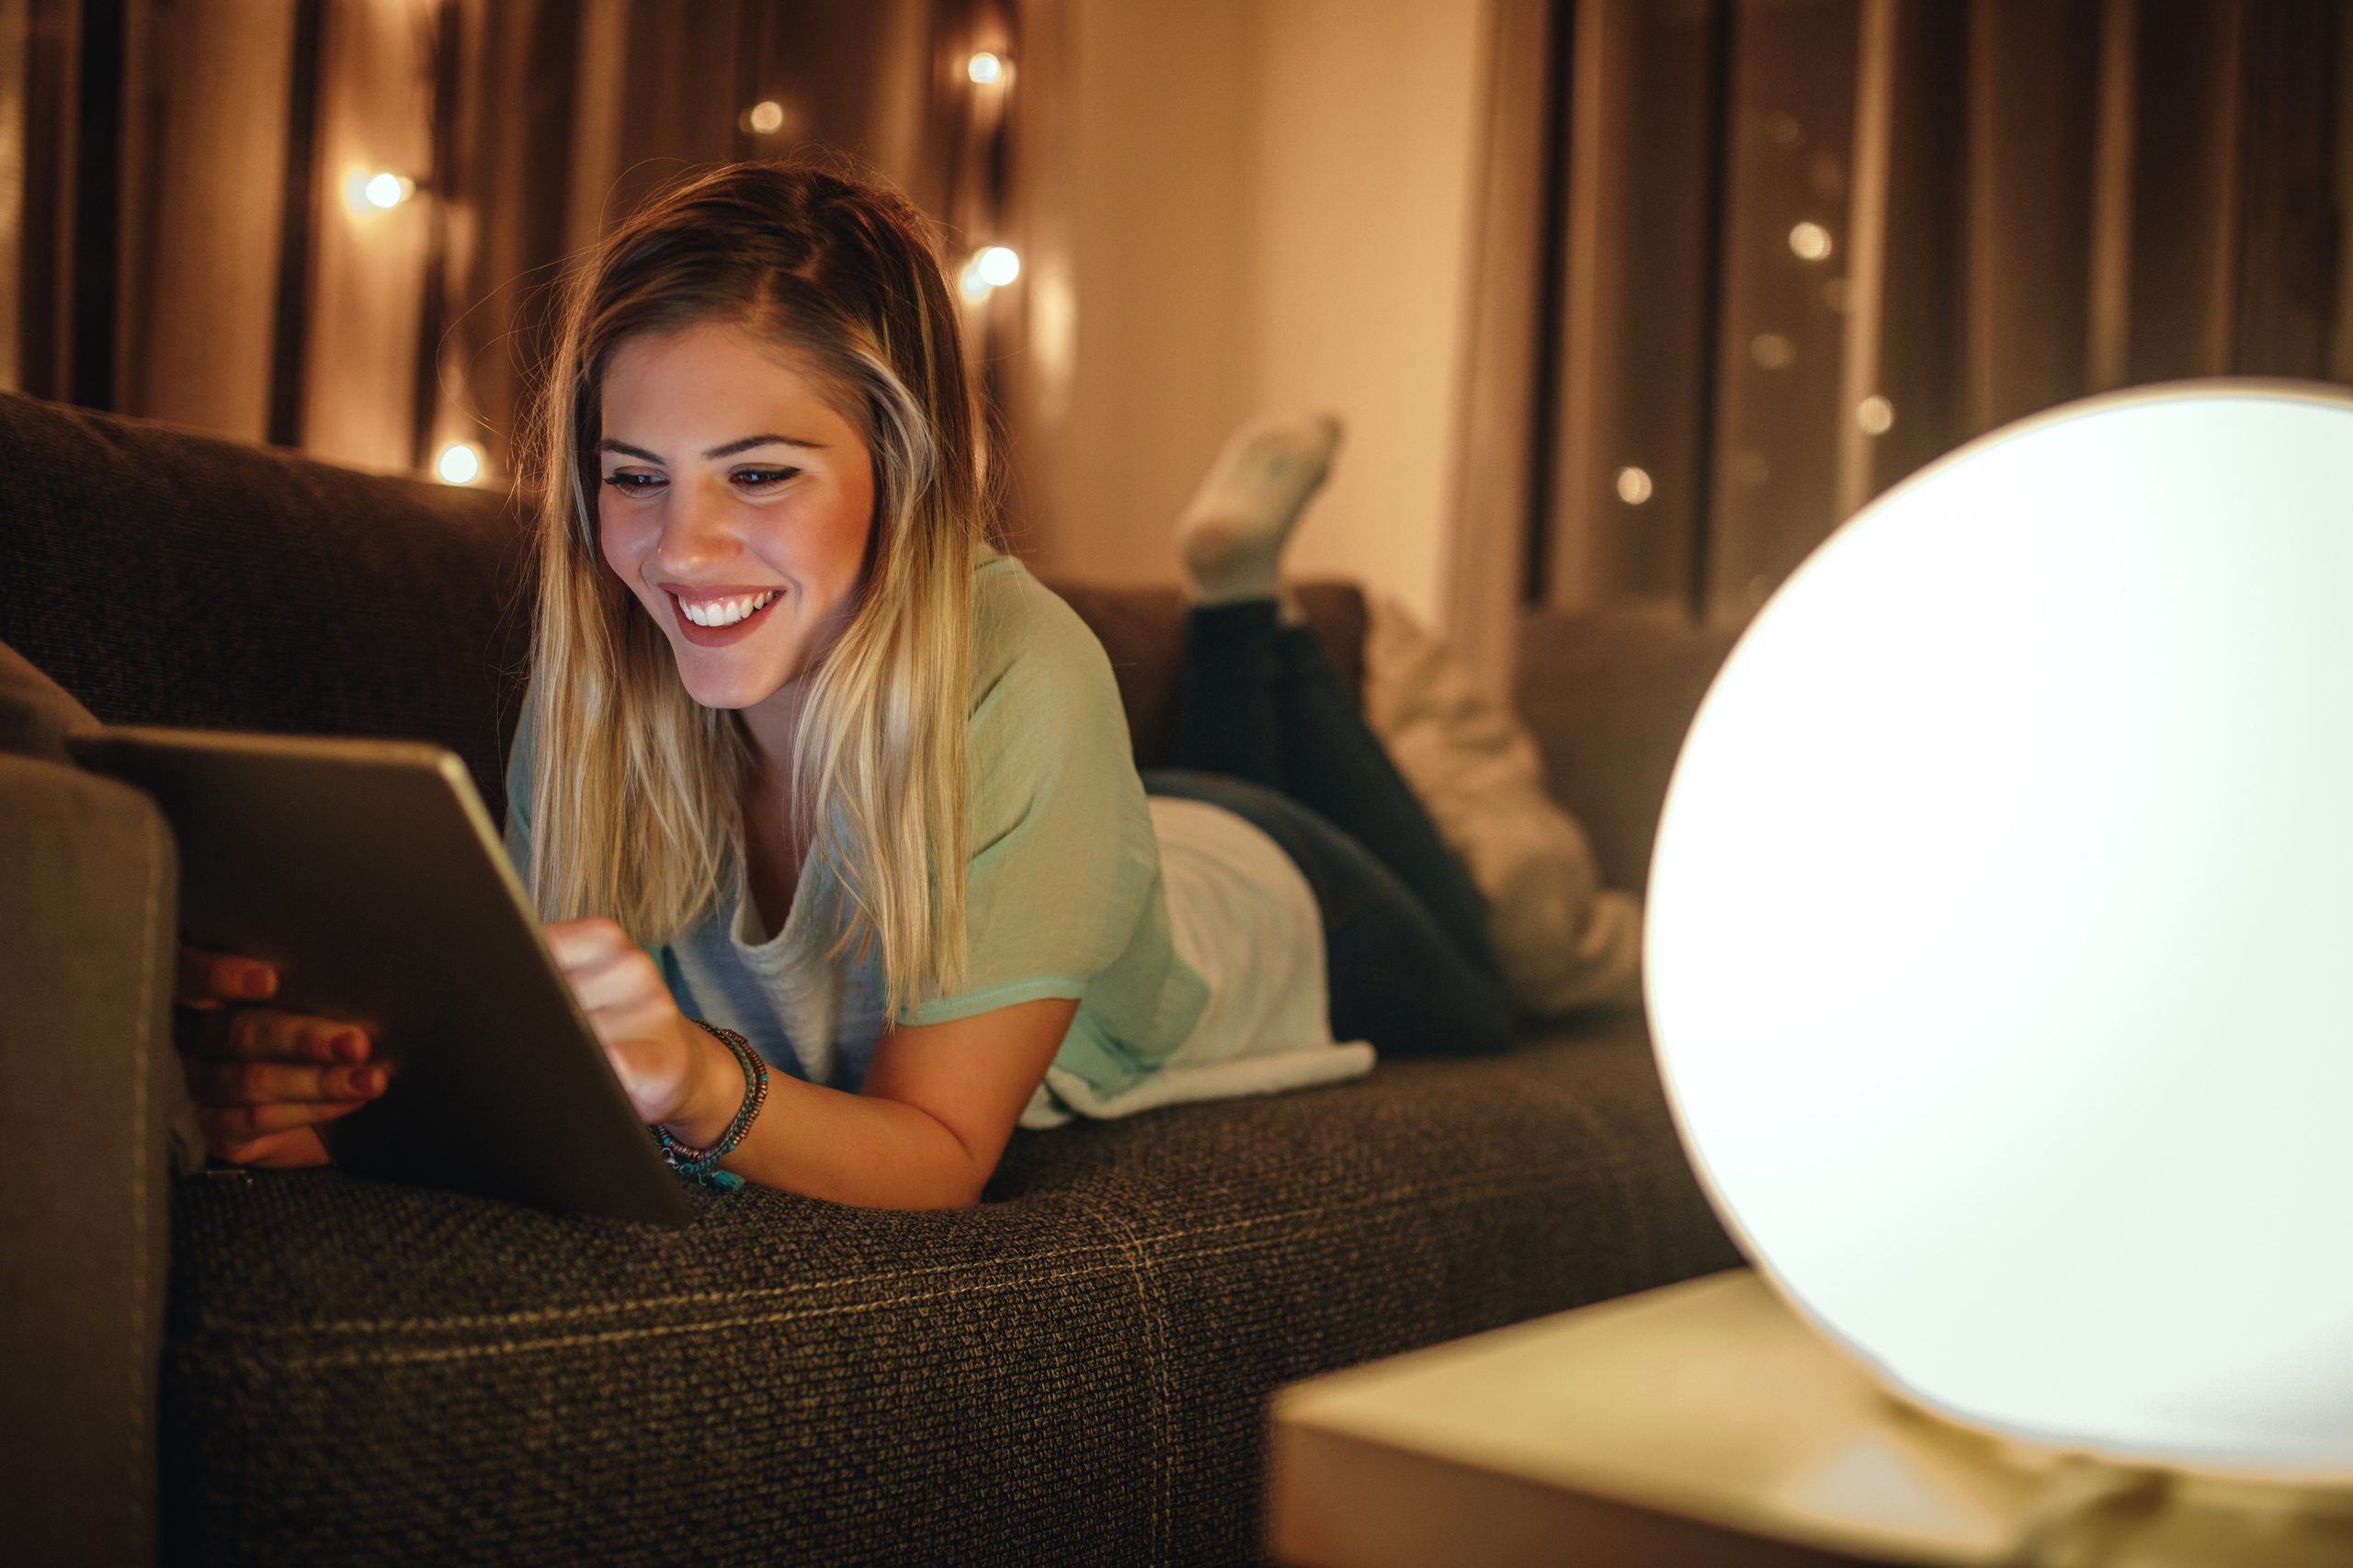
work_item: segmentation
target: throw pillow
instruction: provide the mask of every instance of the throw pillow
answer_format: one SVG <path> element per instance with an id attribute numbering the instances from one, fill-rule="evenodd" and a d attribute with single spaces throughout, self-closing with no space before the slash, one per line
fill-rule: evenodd
<path id="1" fill-rule="evenodd" d="M 5 642 L 0 642 L 0 752 L 34 756 L 70 767 L 63 738 L 69 733 L 98 728 L 98 722 L 79 701 Z"/>
<path id="2" fill-rule="evenodd" d="M 1506 705 L 1483 691 L 1460 656 L 1392 599 L 1371 595 L 1365 644 L 1365 715 L 1407 781 L 1485 898 L 1492 937 L 1516 1006 L 1525 1015 L 1540 1017 L 1586 1008 L 1636 1006 L 1640 1003 L 1642 905 L 1632 893 L 1602 888 L 1586 832 L 1550 795 L 1535 740 Z"/>

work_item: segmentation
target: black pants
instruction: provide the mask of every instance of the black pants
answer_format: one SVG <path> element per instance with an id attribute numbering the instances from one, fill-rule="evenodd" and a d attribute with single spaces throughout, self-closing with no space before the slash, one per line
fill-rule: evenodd
<path id="1" fill-rule="evenodd" d="M 1175 767 L 1144 773 L 1149 792 L 1208 801 L 1233 812 L 1270 835 L 1302 869 L 1323 915 L 1334 1037 L 1367 1040 L 1385 1055 L 1472 1055 L 1502 1051 L 1514 1038 L 1510 1003 L 1485 927 L 1484 900 L 1438 834 L 1342 685 L 1312 628 L 1279 623 L 1275 600 L 1258 599 L 1196 608 L 1190 614 Z"/>

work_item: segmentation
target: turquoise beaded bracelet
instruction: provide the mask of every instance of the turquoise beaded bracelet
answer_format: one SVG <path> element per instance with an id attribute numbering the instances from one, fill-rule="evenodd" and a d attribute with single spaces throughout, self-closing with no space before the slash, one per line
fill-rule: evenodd
<path id="1" fill-rule="evenodd" d="M 768 1068 L 742 1034 L 697 1018 L 689 1020 L 719 1039 L 736 1058 L 745 1078 L 745 1097 L 722 1138 L 708 1147 L 699 1149 L 676 1140 L 664 1125 L 651 1127 L 664 1156 L 673 1169 L 704 1186 L 732 1192 L 745 1185 L 741 1176 L 719 1168 L 719 1162 L 737 1146 L 766 1101 L 768 1085 Z"/>

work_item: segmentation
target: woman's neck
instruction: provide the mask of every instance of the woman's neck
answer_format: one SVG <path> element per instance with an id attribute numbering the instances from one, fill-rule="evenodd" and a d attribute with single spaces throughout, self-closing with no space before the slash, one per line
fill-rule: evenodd
<path id="1" fill-rule="evenodd" d="M 745 871 L 749 892 L 761 926 L 770 937 L 785 929 L 796 895 L 808 845 L 793 801 L 790 755 L 800 712 L 797 704 L 787 712 L 745 710 L 744 717 L 754 744 L 753 764 L 744 782 L 742 812 Z"/>
<path id="2" fill-rule="evenodd" d="M 760 702 L 741 711 L 741 717 L 756 756 L 756 775 L 785 785 L 790 779 L 795 745 L 807 696 L 804 681 L 797 677 Z"/>

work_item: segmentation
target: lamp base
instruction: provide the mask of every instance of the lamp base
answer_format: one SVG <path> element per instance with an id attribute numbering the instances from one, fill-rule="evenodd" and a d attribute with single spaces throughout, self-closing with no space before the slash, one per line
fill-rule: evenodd
<path id="1" fill-rule="evenodd" d="M 1817 1335 L 1753 1273 L 1741 1269 L 1526 1324 L 1312 1381 L 1279 1393 L 1272 1410 L 1271 1550 L 1280 1561 L 1339 1567 L 1418 1563 L 1892 1562 L 1971 1568 L 2089 1561 L 2109 1568 L 2340 1568 L 2353 1561 L 2353 1506 L 2342 1492 L 2188 1477 L 2101 1462 L 1985 1435 L 1900 1402 Z"/>

